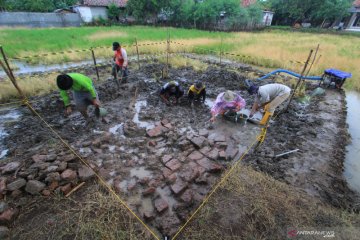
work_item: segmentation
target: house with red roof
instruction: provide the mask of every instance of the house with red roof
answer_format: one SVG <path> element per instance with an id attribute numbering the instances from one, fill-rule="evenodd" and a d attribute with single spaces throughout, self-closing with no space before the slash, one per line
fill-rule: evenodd
<path id="1" fill-rule="evenodd" d="M 85 23 L 87 23 L 91 22 L 96 19 L 103 18 L 101 19 L 106 19 L 108 18 L 107 14 L 107 10 L 109 5 L 114 4 L 120 8 L 125 8 L 126 5 L 128 0 L 82 0 L 81 2 L 80 0 L 78 5 L 74 6 L 74 10 L 80 14 L 80 16 Z"/>
<path id="2" fill-rule="evenodd" d="M 350 10 L 351 16 L 349 20 L 347 25 L 346 26 L 346 30 L 351 31 L 359 31 L 360 33 L 360 0 L 357 0 L 353 2 L 353 5 L 351 9 Z"/>

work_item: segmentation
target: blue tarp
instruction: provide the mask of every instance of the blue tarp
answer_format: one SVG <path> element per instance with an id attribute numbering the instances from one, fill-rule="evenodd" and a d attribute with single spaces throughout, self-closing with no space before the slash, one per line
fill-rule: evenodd
<path id="1" fill-rule="evenodd" d="M 335 69 L 326 69 L 325 72 L 325 74 L 327 74 L 335 76 L 343 79 L 346 78 L 351 78 L 352 76 L 352 74 L 350 73 L 345 72 Z"/>

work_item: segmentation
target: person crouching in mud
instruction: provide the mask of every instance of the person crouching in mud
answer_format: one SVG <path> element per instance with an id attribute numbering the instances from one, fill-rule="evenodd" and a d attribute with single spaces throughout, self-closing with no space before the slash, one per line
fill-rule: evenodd
<path id="1" fill-rule="evenodd" d="M 188 91 L 188 96 L 189 104 L 191 104 L 195 101 L 204 103 L 206 98 L 206 88 L 204 84 L 202 82 L 198 81 L 195 84 L 191 85 Z"/>
<path id="2" fill-rule="evenodd" d="M 67 74 L 62 74 L 57 76 L 57 85 L 60 90 L 60 95 L 64 103 L 65 107 L 65 116 L 69 116 L 72 111 L 70 104 L 70 99 L 67 91 L 72 90 L 75 103 L 76 107 L 87 121 L 89 120 L 89 115 L 88 117 L 87 109 L 89 105 L 93 105 L 97 108 L 101 107 L 98 98 L 97 93 L 94 87 L 92 80 L 88 77 L 82 74 L 76 73 L 69 73 Z"/>
<path id="3" fill-rule="evenodd" d="M 288 86 L 281 84 L 274 83 L 272 84 L 267 84 L 259 87 L 255 85 L 250 86 L 248 89 L 250 95 L 256 94 L 256 98 L 251 110 L 250 117 L 252 117 L 257 110 L 263 108 L 265 112 L 259 124 L 262 125 L 266 125 L 274 113 L 275 109 L 281 104 L 290 96 L 291 90 Z"/>
<path id="4" fill-rule="evenodd" d="M 222 115 L 235 113 L 239 111 L 246 106 L 246 103 L 244 99 L 238 94 L 232 91 L 228 91 L 220 93 L 217 97 L 216 101 L 211 109 L 212 119 L 211 117 L 210 121 L 213 122 L 216 120 L 216 116 L 220 114 Z"/>
<path id="5" fill-rule="evenodd" d="M 172 104 L 177 104 L 180 97 L 184 96 L 184 92 L 178 82 L 174 81 L 170 81 L 163 86 L 160 91 L 160 96 L 165 103 L 169 106 Z"/>

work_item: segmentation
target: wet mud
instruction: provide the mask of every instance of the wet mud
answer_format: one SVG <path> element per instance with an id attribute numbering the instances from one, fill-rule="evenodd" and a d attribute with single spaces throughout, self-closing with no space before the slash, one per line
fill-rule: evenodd
<path id="1" fill-rule="evenodd" d="M 55 130 L 75 149 L 121 198 L 125 200 L 129 207 L 160 235 L 173 235 L 199 205 L 223 174 L 247 149 L 255 141 L 261 127 L 248 123 L 242 124 L 229 122 L 220 118 L 213 124 L 209 124 L 210 114 L 209 106 L 219 93 L 228 90 L 239 91 L 247 102 L 247 108 L 251 107 L 253 100 L 247 93 L 244 83 L 247 71 L 262 74 L 248 66 L 230 63 L 212 64 L 203 72 L 194 71 L 191 67 L 178 69 L 170 68 L 169 73 L 170 79 L 161 79 L 161 72 L 165 65 L 155 62 L 143 65 L 140 70 L 130 68 L 130 78 L 118 89 L 115 83 L 109 80 L 96 85 L 100 100 L 109 113 L 103 121 L 94 117 L 91 106 L 89 110 L 94 121 L 88 125 L 79 113 L 75 112 L 68 118 L 63 117 L 63 107 L 57 92 L 35 100 L 34 107 L 49 124 Z M 326 95 L 313 100 L 307 107 L 294 101 L 287 112 L 279 116 L 271 123 L 265 143 L 246 157 L 243 164 L 248 164 L 315 197 L 319 197 L 337 207 L 353 208 L 355 198 L 342 178 L 343 159 L 347 136 L 345 121 L 344 94 L 340 92 L 327 91 Z M 95 177 L 93 172 L 83 166 L 81 162 L 62 144 L 36 116 L 32 115 L 23 107 L 21 119 L 6 137 L 7 158 L 6 162 L 17 162 L 16 167 L 7 171 L 5 163 L 2 167 L 2 181 L 6 184 L 12 183 L 20 176 L 23 180 L 14 191 L 4 188 L 1 195 L 10 195 L 16 205 L 21 199 L 31 199 L 27 186 L 35 184 L 40 190 L 34 194 L 45 194 L 52 191 L 65 194 L 79 183 Z M 190 106 L 185 96 L 176 106 L 168 107 L 159 99 L 158 92 L 161 86 L 169 80 L 176 80 L 186 89 L 196 80 L 202 80 L 207 87 L 208 103 Z M 274 155 L 299 147 L 300 152 L 274 159 Z M 101 69 L 102 76 L 107 79 L 108 69 Z M 94 71 L 87 69 L 86 74 L 94 76 Z M 335 108 L 338 114 L 332 114 Z"/>

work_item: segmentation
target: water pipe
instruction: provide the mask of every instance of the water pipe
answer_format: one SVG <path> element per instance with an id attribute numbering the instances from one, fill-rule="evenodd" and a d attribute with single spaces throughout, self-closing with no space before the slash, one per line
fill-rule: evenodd
<path id="1" fill-rule="evenodd" d="M 279 73 L 286 73 L 295 77 L 300 78 L 301 76 L 301 75 L 291 71 L 283 69 L 278 69 L 269 73 L 264 76 L 257 79 L 258 80 L 262 80 L 267 78 L 274 74 Z M 320 76 L 303 76 L 302 79 L 313 80 L 318 80 L 318 81 L 322 80 L 322 77 Z"/>

